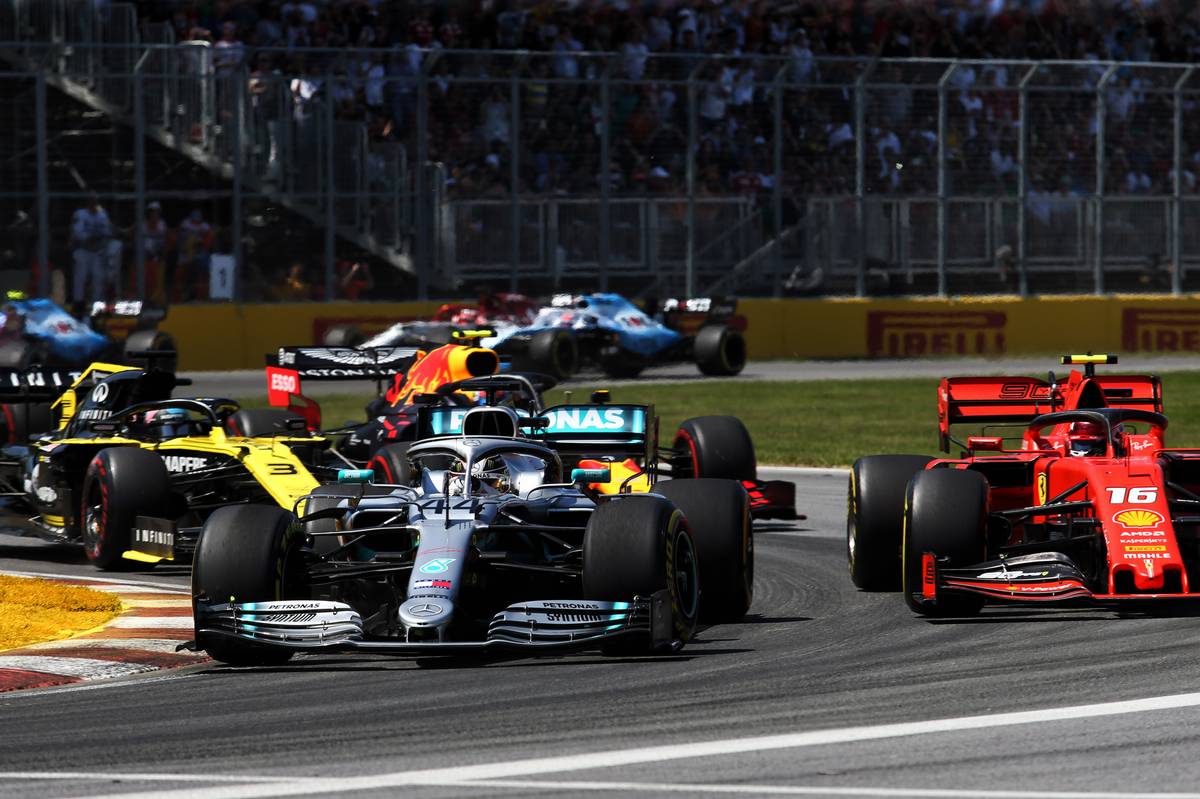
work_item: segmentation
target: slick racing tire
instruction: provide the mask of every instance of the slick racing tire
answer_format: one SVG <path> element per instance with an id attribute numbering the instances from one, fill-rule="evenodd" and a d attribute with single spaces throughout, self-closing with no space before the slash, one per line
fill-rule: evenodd
<path id="1" fill-rule="evenodd" d="M 326 331 L 322 342 L 325 346 L 334 347 L 358 347 L 366 338 L 357 326 L 333 326 Z"/>
<path id="2" fill-rule="evenodd" d="M 711 376 L 732 376 L 743 372 L 747 358 L 747 352 L 745 340 L 741 333 L 734 328 L 716 324 L 703 327 L 697 335 L 693 344 L 693 355 L 698 368 L 703 374 Z"/>
<path id="3" fill-rule="evenodd" d="M 669 501 L 657 495 L 619 497 L 599 505 L 589 519 L 584 536 L 582 580 L 583 600 L 630 601 L 636 597 L 649 598 L 653 593 L 665 589 L 669 591 L 674 638 L 685 644 L 694 634 L 699 612 L 700 578 L 697 550 L 682 513 Z M 629 635 L 607 642 L 601 649 L 608 654 L 646 653 L 650 642 L 643 636 Z"/>
<path id="4" fill-rule="evenodd" d="M 18 369 L 22 370 L 45 364 L 48 359 L 44 346 L 34 341 L 11 341 L 0 346 L 0 368 Z"/>
<path id="5" fill-rule="evenodd" d="M 293 515 L 276 506 L 256 505 L 238 505 L 219 508 L 209 518 L 201 531 L 193 564 L 192 581 L 193 603 L 202 598 L 211 602 L 254 602 L 306 598 L 307 593 L 298 543 L 299 532 L 292 523 Z M 198 633 L 197 644 L 216 660 L 233 666 L 270 666 L 286 662 L 293 654 L 292 650 L 221 636 L 206 636 Z"/>
<path id="6" fill-rule="evenodd" d="M 754 480 L 757 476 L 756 456 L 753 442 L 743 423 L 734 416 L 705 416 L 685 420 L 678 428 L 673 445 L 678 455 L 672 459 L 673 474 L 678 477 L 696 477 L 738 480 Z"/>
<path id="7" fill-rule="evenodd" d="M 677 479 L 660 482 L 654 486 L 653 492 L 667 498 L 683 513 L 694 542 L 704 582 L 700 598 L 699 621 L 706 623 L 734 622 L 742 618 L 749 610 L 753 599 L 754 555 L 749 496 L 740 483 L 732 480 L 706 479 Z"/>
<path id="8" fill-rule="evenodd" d="M 607 357 L 601 361 L 600 366 L 608 377 L 616 379 L 632 379 L 638 377 L 648 364 L 641 356 L 628 352 L 621 352 L 616 355 Z"/>
<path id="9" fill-rule="evenodd" d="M 115 447 L 100 450 L 88 466 L 82 486 L 80 516 L 80 535 L 88 559 L 100 569 L 113 570 L 132 566 L 133 562 L 122 558 L 122 554 L 130 549 L 132 532 L 137 515 L 167 517 L 171 506 L 171 491 L 169 474 L 160 456 L 152 452 L 134 447 Z"/>
<path id="10" fill-rule="evenodd" d="M 906 602 L 915 613 L 928 616 L 964 616 L 977 614 L 984 605 L 984 597 L 970 594 L 939 595 L 936 604 L 921 603 L 913 596 L 922 590 L 922 555 L 932 551 L 941 567 L 960 568 L 985 561 L 985 520 L 988 492 L 987 480 L 980 473 L 968 470 L 936 469 L 918 473 L 908 484 L 902 556 L 903 568 L 903 594 Z"/>
<path id="11" fill-rule="evenodd" d="M 228 434 L 250 438 L 283 434 L 294 436 L 308 436 L 307 428 L 290 429 L 287 424 L 293 420 L 305 421 L 301 417 L 283 408 L 260 408 L 256 409 L 242 409 L 230 415 L 223 424 Z"/>
<path id="12" fill-rule="evenodd" d="M 54 426 L 54 417 L 50 403 L 21 403 L 17 404 L 0 404 L 0 439 L 9 444 L 23 444 L 32 436 L 51 431 Z"/>
<path id="13" fill-rule="evenodd" d="M 902 581 L 900 557 L 904 519 L 904 503 L 909 479 L 924 470 L 932 458 L 913 455 L 877 455 L 861 458 L 853 464 L 849 479 L 847 521 L 847 556 L 850 575 L 855 586 L 866 591 L 895 591 L 900 589 Z"/>
<path id="14" fill-rule="evenodd" d="M 125 362 L 130 365 L 172 373 L 177 370 L 177 348 L 173 338 L 165 332 L 157 330 L 139 330 L 130 334 L 124 344 L 123 353 Z M 163 354 L 150 357 L 137 355 L 146 351 Z"/>
<path id="15" fill-rule="evenodd" d="M 575 336 L 563 328 L 539 331 L 530 340 L 526 358 L 531 371 L 547 374 L 559 380 L 567 379 L 576 373 L 579 367 L 579 348 Z"/>
<path id="16" fill-rule="evenodd" d="M 404 442 L 385 445 L 376 450 L 365 467 L 375 471 L 375 482 L 392 485 L 410 485 L 412 476 L 407 454 L 411 442 Z"/>

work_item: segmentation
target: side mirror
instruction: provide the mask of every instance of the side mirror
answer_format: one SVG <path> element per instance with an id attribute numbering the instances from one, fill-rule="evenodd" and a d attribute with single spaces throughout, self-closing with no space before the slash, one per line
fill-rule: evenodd
<path id="1" fill-rule="evenodd" d="M 412 398 L 412 402 L 417 405 L 436 405 L 441 403 L 442 399 L 441 395 L 434 393 L 417 393 Z"/>
<path id="2" fill-rule="evenodd" d="M 576 483 L 608 483 L 611 479 L 611 470 L 606 467 L 589 469 L 579 468 L 574 468 L 571 472 L 571 482 Z"/>
<path id="3" fill-rule="evenodd" d="M 550 426 L 550 420 L 546 417 L 530 417 L 518 419 L 518 427 L 535 430 L 545 429 Z"/>
<path id="4" fill-rule="evenodd" d="M 339 469 L 337 477 L 338 484 L 366 484 L 373 483 L 375 477 L 375 473 L 373 469 Z"/>
<path id="5" fill-rule="evenodd" d="M 600 389 L 592 392 L 591 397 L 591 403 L 601 405 L 609 403 L 610 398 L 610 391 L 606 389 Z"/>
<path id="6" fill-rule="evenodd" d="M 1002 437 L 996 436 L 969 436 L 967 439 L 967 446 L 970 451 L 987 451 L 998 452 L 1003 451 L 1003 441 Z"/>
<path id="7" fill-rule="evenodd" d="M 93 420 L 88 423 L 88 429 L 93 432 L 109 434 L 117 434 L 121 428 L 121 424 L 115 421 L 105 420 Z"/>

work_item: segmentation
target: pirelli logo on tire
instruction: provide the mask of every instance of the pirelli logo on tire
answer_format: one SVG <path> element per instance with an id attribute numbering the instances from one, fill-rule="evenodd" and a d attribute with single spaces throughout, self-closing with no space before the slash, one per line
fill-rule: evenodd
<path id="1" fill-rule="evenodd" d="M 1130 307 L 1122 311 L 1122 350 L 1128 352 L 1165 352 L 1200 351 L 1200 308 L 1174 308 Z"/>
<path id="2" fill-rule="evenodd" d="M 909 357 L 935 355 L 998 355 L 1006 352 L 1006 337 L 1007 315 L 1002 311 L 869 311 L 867 315 L 867 340 L 869 357 Z"/>

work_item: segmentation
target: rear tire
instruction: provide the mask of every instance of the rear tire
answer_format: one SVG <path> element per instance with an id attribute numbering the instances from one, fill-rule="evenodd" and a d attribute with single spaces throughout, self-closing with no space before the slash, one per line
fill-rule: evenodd
<path id="1" fill-rule="evenodd" d="M 241 505 L 221 507 L 209 517 L 201 532 L 193 565 L 192 582 L 193 602 L 201 598 L 214 602 L 257 602 L 305 598 L 303 575 L 292 515 L 277 506 Z M 279 665 L 292 658 L 293 650 L 231 638 L 198 636 L 196 644 L 216 660 L 235 666 Z"/>
<path id="2" fill-rule="evenodd" d="M 26 369 L 44 364 L 48 360 L 46 351 L 43 345 L 35 341 L 13 341 L 0 345 L 0 368 L 21 369 Z"/>
<path id="3" fill-rule="evenodd" d="M 711 376 L 733 376 L 743 371 L 747 358 L 746 342 L 740 331 L 724 325 L 712 324 L 701 328 L 693 344 L 693 354 L 698 368 L 703 374 Z"/>
<path id="4" fill-rule="evenodd" d="M 127 364 L 148 369 L 174 373 L 178 364 L 177 348 L 173 338 L 168 333 L 158 330 L 139 330 L 130 334 L 125 341 L 123 349 L 124 359 Z M 144 351 L 162 352 L 164 355 L 153 357 L 139 357 L 133 354 Z"/>
<path id="5" fill-rule="evenodd" d="M 169 473 L 159 455 L 133 447 L 113 447 L 99 451 L 88 466 L 83 482 L 80 515 L 80 535 L 88 559 L 100 569 L 109 570 L 132 567 L 133 562 L 122 558 L 122 554 L 130 549 L 132 528 L 138 515 L 165 517 L 170 514 L 171 494 Z"/>
<path id="6" fill-rule="evenodd" d="M 847 520 L 847 554 L 850 576 L 855 586 L 866 591 L 899 591 L 902 584 L 901 553 L 903 533 L 905 500 L 908 483 L 915 475 L 923 471 L 932 458 L 913 455 L 877 455 L 861 458 L 853 464 L 849 480 Z"/>
<path id="7" fill-rule="evenodd" d="M 985 519 L 989 486 L 984 476 L 975 471 L 952 469 L 937 469 L 918 473 L 909 483 L 906 507 L 902 558 L 904 579 L 903 594 L 906 602 L 915 613 L 928 616 L 964 616 L 977 614 L 986 602 L 982 596 L 967 594 L 939 596 L 936 605 L 924 605 L 914 599 L 913 594 L 921 591 L 923 554 L 930 551 L 949 568 L 961 568 L 985 561 Z"/>
<path id="8" fill-rule="evenodd" d="M 259 408 L 255 409 L 242 409 L 226 418 L 224 425 L 227 432 L 232 435 L 250 438 L 283 434 L 294 436 L 308 436 L 307 428 L 291 429 L 287 426 L 289 421 L 296 420 L 303 422 L 303 418 L 290 411 L 279 408 Z"/>
<path id="9" fill-rule="evenodd" d="M 675 638 L 684 643 L 694 635 L 699 609 L 699 567 L 695 544 L 682 515 L 668 500 L 655 496 L 638 496 L 615 499 L 599 505 L 589 519 L 584 537 L 582 582 L 583 598 L 610 601 L 630 601 L 636 596 L 647 598 L 661 589 L 669 590 Z M 649 641 L 639 636 L 627 636 L 623 639 L 606 642 L 602 650 L 611 654 L 646 651 Z"/>
<path id="10" fill-rule="evenodd" d="M 17 404 L 0 404 L 0 423 L 3 431 L 0 435 L 7 444 L 23 444 L 32 436 L 51 431 L 54 427 L 54 415 L 49 403 L 21 403 Z"/>
<path id="11" fill-rule="evenodd" d="M 379 482 L 394 485 L 410 485 L 412 476 L 407 454 L 410 442 L 388 444 L 381 447 L 373 454 L 365 467 L 375 471 L 375 479 Z"/>
<path id="12" fill-rule="evenodd" d="M 357 326 L 335 326 L 328 329 L 323 338 L 323 345 L 331 347 L 358 347 L 366 338 Z"/>
<path id="13" fill-rule="evenodd" d="M 755 480 L 757 476 L 756 456 L 752 440 L 743 423 L 734 416 L 704 416 L 686 420 L 680 426 L 676 434 L 673 448 L 682 454 L 672 461 L 674 468 L 678 468 L 677 476 L 739 480 Z"/>
<path id="14" fill-rule="evenodd" d="M 708 479 L 667 480 L 654 485 L 653 492 L 669 499 L 684 515 L 695 544 L 704 582 L 700 600 L 699 619 L 706 623 L 732 622 L 741 619 L 748 611 L 753 600 L 754 556 L 749 497 L 740 483 L 730 480 Z"/>

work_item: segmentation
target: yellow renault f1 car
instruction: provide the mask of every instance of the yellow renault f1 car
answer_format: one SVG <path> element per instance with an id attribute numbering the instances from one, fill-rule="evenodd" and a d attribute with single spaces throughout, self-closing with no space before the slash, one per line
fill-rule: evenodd
<path id="1" fill-rule="evenodd" d="M 214 509 L 230 504 L 270 502 L 291 511 L 297 500 L 317 488 L 320 476 L 337 479 L 332 467 L 316 465 L 328 442 L 307 432 L 304 420 L 278 409 L 242 409 L 232 400 L 213 398 L 171 398 L 173 388 L 187 383 L 171 373 L 95 362 L 79 375 L 51 406 L 58 419 L 54 431 L 0 449 L 0 484 L 16 509 L 32 513 L 33 530 L 46 540 L 82 543 L 89 559 L 101 569 L 116 569 L 132 560 L 147 563 L 176 560 L 189 563 L 201 525 Z"/>

